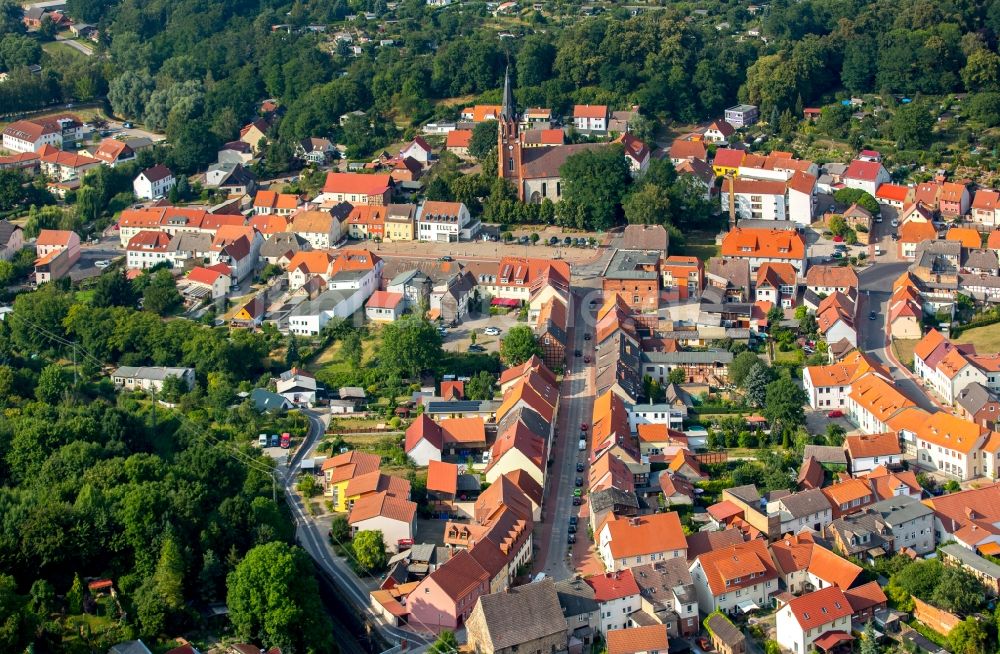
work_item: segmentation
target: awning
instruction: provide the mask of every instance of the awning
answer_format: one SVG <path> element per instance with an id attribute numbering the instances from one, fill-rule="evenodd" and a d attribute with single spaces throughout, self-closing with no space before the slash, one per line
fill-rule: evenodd
<path id="1" fill-rule="evenodd" d="M 497 306 L 514 308 L 519 306 L 520 302 L 519 300 L 510 298 L 493 298 L 490 305 Z"/>
<path id="2" fill-rule="evenodd" d="M 743 613 L 747 613 L 754 610 L 759 610 L 760 608 L 756 603 L 751 600 L 745 600 L 738 603 L 737 608 Z"/>
<path id="3" fill-rule="evenodd" d="M 853 640 L 853 637 L 844 631 L 829 631 L 814 640 L 813 645 L 822 650 L 827 652 L 841 644 Z"/>
<path id="4" fill-rule="evenodd" d="M 869 550 L 868 553 L 870 556 L 875 557 L 886 555 L 886 551 L 881 547 L 876 547 Z"/>

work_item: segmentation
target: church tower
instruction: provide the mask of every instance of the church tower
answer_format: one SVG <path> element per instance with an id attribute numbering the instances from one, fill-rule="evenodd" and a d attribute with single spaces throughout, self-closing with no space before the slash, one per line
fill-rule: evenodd
<path id="1" fill-rule="evenodd" d="M 519 136 L 518 117 L 512 90 L 508 66 L 505 77 L 502 105 L 498 128 L 498 157 L 497 164 L 499 177 L 510 180 L 515 186 L 520 197 L 523 191 L 521 181 L 521 146 Z"/>

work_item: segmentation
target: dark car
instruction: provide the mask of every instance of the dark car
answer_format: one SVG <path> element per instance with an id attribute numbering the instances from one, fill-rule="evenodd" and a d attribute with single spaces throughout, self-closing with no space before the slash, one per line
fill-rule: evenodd
<path id="1" fill-rule="evenodd" d="M 591 361 L 590 357 L 588 356 L 584 356 L 583 359 L 585 364 L 589 364 Z"/>
<path id="2" fill-rule="evenodd" d="M 584 335 L 584 340 L 586 341 L 590 341 L 591 339 L 591 334 L 587 333 L 585 334 Z"/>
<path id="3" fill-rule="evenodd" d="M 578 523 L 578 517 L 576 516 L 570 516 L 569 520 L 569 524 L 575 527 Z"/>
<path id="4" fill-rule="evenodd" d="M 877 318 L 877 314 L 875 311 L 871 311 L 873 312 L 870 312 L 869 317 L 870 320 L 876 320 Z"/>
<path id="5" fill-rule="evenodd" d="M 579 497 L 573 497 L 572 502 L 573 506 L 580 506 L 582 503 L 582 499 Z"/>
<path id="6" fill-rule="evenodd" d="M 571 533 L 567 535 L 567 543 L 570 544 L 575 544 L 576 540 L 576 538 L 575 534 Z"/>
<path id="7" fill-rule="evenodd" d="M 575 482 L 575 486 L 578 487 L 582 487 L 583 485 L 583 481 L 584 481 L 582 477 L 576 477 Z"/>
<path id="8" fill-rule="evenodd" d="M 567 236 L 563 240 L 563 244 L 567 246 L 571 245 L 572 241 L 572 238 Z"/>
<path id="9" fill-rule="evenodd" d="M 559 238 L 554 236 L 549 238 L 548 243 L 550 246 L 554 246 L 558 244 L 559 242 Z"/>
<path id="10" fill-rule="evenodd" d="M 468 347 L 468 351 L 473 352 L 484 352 L 486 351 L 485 347 L 482 346 L 477 344 L 472 344 Z"/>
<path id="11" fill-rule="evenodd" d="M 574 356 L 577 357 L 581 357 L 582 355 L 582 351 L 578 349 L 577 348 L 574 352 Z"/>
<path id="12" fill-rule="evenodd" d="M 570 523 L 570 524 L 568 528 L 568 533 L 571 534 L 575 534 L 577 531 L 577 526 L 574 524 Z"/>
<path id="13" fill-rule="evenodd" d="M 576 471 L 579 472 L 583 472 L 585 468 L 584 464 L 581 462 L 577 462 L 576 467 Z"/>
<path id="14" fill-rule="evenodd" d="M 549 458 L 551 459 L 548 459 L 547 464 L 548 467 L 552 467 L 554 465 L 555 461 L 553 458 Z"/>

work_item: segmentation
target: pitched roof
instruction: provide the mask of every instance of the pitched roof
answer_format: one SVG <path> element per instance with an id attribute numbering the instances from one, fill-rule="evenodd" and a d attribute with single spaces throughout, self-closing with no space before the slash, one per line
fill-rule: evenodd
<path id="1" fill-rule="evenodd" d="M 778 289 L 782 286 L 795 286 L 796 282 L 796 271 L 790 264 L 781 262 L 779 263 L 766 262 L 758 269 L 756 282 L 758 289 L 762 286 L 770 286 L 771 288 Z"/>
<path id="2" fill-rule="evenodd" d="M 552 579 L 545 579 L 538 582 L 512 587 L 503 592 L 484 595 L 479 598 L 479 609 L 482 613 L 484 627 L 493 651 L 504 650 L 556 634 L 566 633 L 567 623 L 563 615 L 555 585 Z"/>
<path id="3" fill-rule="evenodd" d="M 94 152 L 94 158 L 106 163 L 115 163 L 121 158 L 126 158 L 135 153 L 131 150 L 125 142 L 109 137 L 102 139 L 98 147 Z"/>
<path id="4" fill-rule="evenodd" d="M 394 293 L 379 290 L 373 292 L 365 306 L 368 308 L 380 308 L 393 309 L 399 305 L 403 299 L 403 293 Z"/>
<path id="5" fill-rule="evenodd" d="M 895 386 L 876 374 L 868 374 L 855 382 L 849 397 L 881 422 L 885 422 L 904 408 L 916 406 L 914 402 L 896 390 Z"/>
<path id="6" fill-rule="evenodd" d="M 618 572 L 610 572 L 603 575 L 596 575 L 586 578 L 585 582 L 593 588 L 595 601 L 601 603 L 640 594 L 639 588 L 630 569 L 626 569 Z"/>
<path id="7" fill-rule="evenodd" d="M 932 328 L 914 347 L 914 356 L 919 358 L 925 360 L 941 345 L 948 342 L 946 337 L 940 332 L 936 328 Z"/>
<path id="8" fill-rule="evenodd" d="M 971 204 L 971 208 L 987 211 L 994 211 L 1000 207 L 1000 193 L 994 190 L 986 189 L 980 189 L 975 192 L 974 198 Z"/>
<path id="9" fill-rule="evenodd" d="M 964 248 L 974 249 L 982 247 L 982 240 L 979 231 L 974 228 L 962 227 L 952 227 L 947 230 L 946 240 L 951 241 L 957 241 L 961 243 Z"/>
<path id="10" fill-rule="evenodd" d="M 898 229 L 898 241 L 908 243 L 919 243 L 928 240 L 935 240 L 937 237 L 937 230 L 931 222 L 923 222 L 909 221 L 902 224 Z"/>
<path id="11" fill-rule="evenodd" d="M 804 489 L 813 489 L 821 487 L 825 478 L 825 472 L 821 465 L 815 457 L 809 456 L 803 461 L 797 478 L 797 482 L 800 487 Z"/>
<path id="12" fill-rule="evenodd" d="M 847 436 L 844 440 L 844 446 L 849 456 L 853 459 L 884 456 L 901 453 L 898 437 L 894 431 L 875 434 L 862 434 Z"/>
<path id="13" fill-rule="evenodd" d="M 379 455 L 352 450 L 326 459 L 322 465 L 322 470 L 325 474 L 328 470 L 332 470 L 329 476 L 330 483 L 337 483 L 350 480 L 355 476 L 378 470 L 382 459 Z"/>
<path id="14" fill-rule="evenodd" d="M 713 596 L 718 596 L 741 588 L 776 579 L 777 573 L 765 542 L 761 540 L 753 540 L 710 551 L 696 558 L 702 568 L 711 592 Z"/>
<path id="15" fill-rule="evenodd" d="M 435 491 L 452 495 L 455 495 L 457 491 L 458 465 L 435 460 L 429 460 L 428 465 L 426 487 L 428 491 Z"/>
<path id="16" fill-rule="evenodd" d="M 724 148 L 717 148 L 712 164 L 717 167 L 737 168 L 742 164 L 747 152 L 743 150 Z"/>
<path id="17" fill-rule="evenodd" d="M 473 134 L 473 130 L 456 130 L 449 131 L 446 138 L 446 148 L 468 148 Z"/>
<path id="18" fill-rule="evenodd" d="M 473 416 L 472 417 L 442 418 L 439 423 L 445 443 L 472 444 L 486 442 L 485 425 L 483 417 Z"/>
<path id="19" fill-rule="evenodd" d="M 805 242 L 801 234 L 796 231 L 753 228 L 745 228 L 735 227 L 724 236 L 721 248 L 721 255 L 726 256 L 801 260 L 805 255 Z"/>
<path id="20" fill-rule="evenodd" d="M 436 449 L 440 451 L 444 445 L 443 432 L 440 426 L 424 413 L 420 413 L 406 430 L 405 435 L 405 442 L 404 449 L 408 454 L 422 440 L 426 440 Z"/>
<path id="21" fill-rule="evenodd" d="M 975 423 L 943 411 L 940 411 L 931 415 L 916 431 L 916 438 L 947 449 L 967 454 L 973 451 L 983 436 L 989 431 Z"/>
<path id="22" fill-rule="evenodd" d="M 591 119 L 606 118 L 608 114 L 608 109 L 607 105 L 588 105 L 575 105 L 573 114 L 574 118 L 589 118 Z"/>
<path id="23" fill-rule="evenodd" d="M 877 581 L 871 581 L 867 583 L 852 589 L 845 589 L 844 594 L 851 606 L 853 614 L 887 603 L 887 598 L 881 587 Z"/>
<path id="24" fill-rule="evenodd" d="M 894 201 L 902 203 L 907 200 L 912 190 L 910 187 L 888 183 L 883 183 L 878 188 L 875 195 L 876 199 L 883 200 Z"/>
<path id="25" fill-rule="evenodd" d="M 853 611 L 849 602 L 841 589 L 835 586 L 832 586 L 794 598 L 787 605 L 802 630 L 807 631 L 851 615 Z"/>
<path id="26" fill-rule="evenodd" d="M 379 517 L 412 524 L 416 513 L 417 507 L 416 503 L 409 500 L 393 496 L 384 491 L 371 495 L 363 496 L 355 502 L 349 516 L 348 523 L 353 524 L 366 520 Z"/>
<path id="27" fill-rule="evenodd" d="M 687 544 L 677 513 L 667 512 L 631 518 L 619 518 L 605 523 L 611 539 L 609 545 L 613 558 L 618 559 L 672 550 L 686 550 Z"/>
<path id="28" fill-rule="evenodd" d="M 345 496 L 351 497 L 379 492 L 385 492 L 392 496 L 404 499 L 410 499 L 411 485 L 408 480 L 398 477 L 383 474 L 377 470 L 373 471 L 357 475 L 350 480 L 345 488 Z"/>
<path id="29" fill-rule="evenodd" d="M 848 266 L 817 265 L 815 266 L 810 266 L 806 275 L 806 285 L 809 287 L 836 287 L 857 288 L 858 284 L 858 276 L 854 269 Z"/>
<path id="30" fill-rule="evenodd" d="M 425 580 L 434 582 L 453 602 L 457 602 L 472 593 L 476 588 L 489 581 L 490 575 L 467 550 L 459 550 L 444 564 L 435 569 Z"/>
<path id="31" fill-rule="evenodd" d="M 678 138 L 673 141 L 669 149 L 669 155 L 671 159 L 683 159 L 694 158 L 704 160 L 707 158 L 707 151 L 704 142 L 700 141 L 694 141 Z"/>
<path id="32" fill-rule="evenodd" d="M 854 179 L 866 181 L 875 181 L 882 167 L 880 163 L 876 162 L 857 160 L 853 160 L 849 165 L 842 177 L 845 179 Z"/>
<path id="33" fill-rule="evenodd" d="M 606 636 L 606 649 L 609 654 L 634 654 L 642 652 L 667 652 L 668 646 L 667 624 L 653 624 L 645 626 L 608 630 Z"/>
<path id="34" fill-rule="evenodd" d="M 382 194 L 393 185 L 389 174 L 370 174 L 350 173 L 328 172 L 323 189 L 323 193 L 356 194 L 369 196 Z"/>
<path id="35" fill-rule="evenodd" d="M 211 286 L 222 276 L 228 276 L 228 274 L 216 269 L 210 269 L 206 267 L 199 266 L 192 269 L 188 274 L 186 278 L 187 281 Z"/>

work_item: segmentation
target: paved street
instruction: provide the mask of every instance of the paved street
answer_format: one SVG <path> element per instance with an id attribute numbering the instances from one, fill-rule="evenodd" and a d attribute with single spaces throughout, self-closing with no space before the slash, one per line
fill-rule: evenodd
<path id="1" fill-rule="evenodd" d="M 78 51 L 85 56 L 93 56 L 93 48 L 78 41 L 73 37 L 68 37 L 60 35 L 55 36 L 56 41 L 64 43 Z"/>

